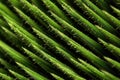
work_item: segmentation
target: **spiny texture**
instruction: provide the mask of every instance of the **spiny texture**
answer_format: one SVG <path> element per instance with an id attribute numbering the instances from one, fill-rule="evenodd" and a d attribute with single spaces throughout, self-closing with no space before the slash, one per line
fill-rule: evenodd
<path id="1" fill-rule="evenodd" d="M 0 0 L 0 80 L 120 80 L 120 22 L 120 0 Z"/>

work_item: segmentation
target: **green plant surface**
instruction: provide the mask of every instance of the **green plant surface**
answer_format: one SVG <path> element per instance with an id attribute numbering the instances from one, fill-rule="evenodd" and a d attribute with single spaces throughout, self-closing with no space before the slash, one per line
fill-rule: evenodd
<path id="1" fill-rule="evenodd" d="M 0 72 L 0 76 L 4 79 L 9 80 L 13 80 L 13 78 L 5 74 L 1 73 Z"/>
<path id="2" fill-rule="evenodd" d="M 94 40 L 82 32 L 77 29 L 73 26 L 69 24 L 60 18 L 52 12 L 51 11 L 52 16 L 56 18 L 55 19 L 62 25 L 60 26 L 63 26 L 66 31 L 70 33 L 68 34 L 71 34 L 72 35 L 74 39 L 76 39 L 80 42 L 84 43 L 86 45 L 94 51 L 96 51 L 98 55 L 98 53 L 101 55 L 103 49 L 102 49 L 101 45 L 100 45 Z M 94 47 L 95 46 L 97 47 Z"/>
<path id="3" fill-rule="evenodd" d="M 0 0 L 0 80 L 120 80 L 120 22 L 120 9 L 119 5 L 120 1 L 118 0 Z"/>
<path id="4" fill-rule="evenodd" d="M 15 75 L 16 78 L 20 80 L 29 80 L 27 78 L 22 75 L 11 70 L 8 71 L 10 72 L 14 75 Z"/>
<path id="5" fill-rule="evenodd" d="M 111 7 L 115 13 L 119 16 L 120 16 L 120 10 L 113 6 L 111 6 Z"/>
<path id="6" fill-rule="evenodd" d="M 119 48 L 114 45 L 110 43 L 108 43 L 104 41 L 101 39 L 98 40 L 105 46 L 108 51 L 112 53 L 115 57 L 119 59 L 120 53 L 120 48 Z"/>
<path id="7" fill-rule="evenodd" d="M 18 65 L 30 75 L 35 79 L 38 80 L 42 80 L 40 79 L 44 80 L 48 80 L 48 79 L 41 75 L 35 72 L 21 64 L 17 62 Z"/>
<path id="8" fill-rule="evenodd" d="M 113 67 L 117 68 L 119 71 L 120 65 L 120 63 L 110 58 L 106 57 L 105 58 L 106 60 L 113 65 Z"/>

